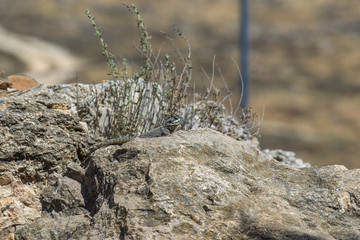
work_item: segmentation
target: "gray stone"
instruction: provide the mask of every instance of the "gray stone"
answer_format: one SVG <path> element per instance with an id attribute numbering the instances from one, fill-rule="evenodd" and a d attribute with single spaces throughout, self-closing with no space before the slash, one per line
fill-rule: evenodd
<path id="1" fill-rule="evenodd" d="M 303 161 L 302 159 L 296 157 L 296 153 L 289 151 L 285 151 L 280 149 L 274 150 L 264 149 L 263 152 L 268 155 L 269 155 L 276 160 L 280 162 L 282 162 L 297 168 L 306 168 L 311 167 L 311 164 Z"/>
<path id="2" fill-rule="evenodd" d="M 316 168 L 296 168 L 274 159 L 273 155 L 262 151 L 251 141 L 238 141 L 219 132 L 207 128 L 188 131 L 179 131 L 169 136 L 151 139 L 136 139 L 121 146 L 110 146 L 100 149 L 85 161 L 87 150 L 96 141 L 91 129 L 88 133 L 80 123 L 83 119 L 71 110 L 71 102 L 62 101 L 56 97 L 52 99 L 45 88 L 37 87 L 44 93 L 35 95 L 31 91 L 0 99 L 0 200 L 1 205 L 0 228 L 0 238 L 33 239 L 360 239 L 360 169 L 349 170 L 339 165 Z"/>

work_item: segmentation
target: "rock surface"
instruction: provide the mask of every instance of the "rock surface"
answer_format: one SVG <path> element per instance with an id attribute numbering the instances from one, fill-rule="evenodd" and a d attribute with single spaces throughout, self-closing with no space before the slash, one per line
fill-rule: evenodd
<path id="1" fill-rule="evenodd" d="M 360 239 L 360 169 L 348 170 L 342 166 L 298 169 L 277 161 L 270 155 L 263 152 L 251 141 L 239 141 L 210 129 L 179 131 L 170 136 L 152 139 L 136 139 L 121 146 L 111 146 L 98 150 L 88 160 L 84 159 L 88 149 L 96 141 L 72 110 L 72 105 L 56 97 L 50 98 L 45 94 L 32 94 L 27 92 L 8 98 L 0 98 L 0 239 L 19 239 Z"/>
<path id="2" fill-rule="evenodd" d="M 36 86 L 40 84 L 33 78 L 29 76 L 23 75 L 10 75 L 12 76 L 8 76 L 8 83 L 11 84 L 11 87 L 17 89 L 18 91 L 22 91 L 27 90 Z"/>
<path id="3" fill-rule="evenodd" d="M 280 149 L 274 150 L 264 149 L 263 152 L 264 153 L 271 156 L 271 157 L 280 162 L 282 162 L 297 168 L 307 168 L 312 166 L 308 163 L 302 161 L 302 159 L 298 158 L 297 158 L 295 153 L 290 151 L 285 151 Z"/>

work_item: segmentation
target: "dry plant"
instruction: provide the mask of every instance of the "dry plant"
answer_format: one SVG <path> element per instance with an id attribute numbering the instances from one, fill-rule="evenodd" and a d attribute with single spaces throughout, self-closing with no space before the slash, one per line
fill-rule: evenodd
<path id="1" fill-rule="evenodd" d="M 194 81 L 192 90 L 190 86 L 192 74 L 191 51 L 190 43 L 181 31 L 177 31 L 176 36 L 188 45 L 184 55 L 175 43 L 174 37 L 166 36 L 174 48 L 180 64 L 178 69 L 168 53 L 164 54 L 162 58 L 160 49 L 155 55 L 150 42 L 150 36 L 147 31 L 142 17 L 135 5 L 124 5 L 135 17 L 140 39 L 140 46 L 136 47 L 142 56 L 142 64 L 138 72 L 130 76 L 127 70 L 128 65 L 126 59 L 119 61 L 110 53 L 94 18 L 88 9 L 86 12 L 95 30 L 103 54 L 110 68 L 109 74 L 114 79 L 107 84 L 111 84 L 110 91 L 98 93 L 95 89 L 96 107 L 100 109 L 100 102 L 107 98 L 111 100 L 111 104 L 107 127 L 102 133 L 108 137 L 140 134 L 159 124 L 168 117 L 182 115 L 185 119 L 182 129 L 193 129 L 199 127 L 209 127 L 239 139 L 247 139 L 257 134 L 259 130 L 253 131 L 256 115 L 249 109 L 240 109 L 241 97 L 234 109 L 231 99 L 232 94 L 227 85 L 220 68 L 216 67 L 226 89 L 226 95 L 220 100 L 220 90 L 214 86 L 216 60 L 214 56 L 211 77 L 203 70 L 204 74 L 211 84 L 203 94 L 196 93 L 196 86 Z M 230 115 L 224 106 L 225 101 L 229 102 Z M 239 122 L 235 120 L 235 114 L 239 114 Z M 194 93 L 189 96 L 190 88 Z M 102 115 L 99 109 L 97 116 Z M 237 128 L 242 130 L 238 134 Z M 104 119 L 95 121 L 95 122 L 104 121 Z"/>

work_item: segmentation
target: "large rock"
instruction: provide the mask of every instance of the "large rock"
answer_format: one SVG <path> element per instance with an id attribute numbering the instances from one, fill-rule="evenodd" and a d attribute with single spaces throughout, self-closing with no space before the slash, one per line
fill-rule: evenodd
<path id="1" fill-rule="evenodd" d="M 342 166 L 298 169 L 277 161 L 270 155 L 263 152 L 251 141 L 238 141 L 213 130 L 203 129 L 188 131 L 179 131 L 170 136 L 151 139 L 136 139 L 121 146 L 111 146 L 97 150 L 90 158 L 85 159 L 88 148 L 95 142 L 94 136 L 88 133 L 78 117 L 72 113 L 70 105 L 55 99 L 45 98 L 41 101 L 41 96 L 25 99 L 19 95 L 9 98 L 0 98 L 0 226 L 1 238 L 32 239 L 360 239 L 360 173 L 359 169 L 349 170 Z"/>
<path id="2" fill-rule="evenodd" d="M 153 139 L 137 139 L 120 147 L 109 147 L 98 151 L 87 164 L 86 184 L 89 198 L 93 199 L 89 206 L 93 215 L 101 214 L 104 207 L 117 211 L 118 220 L 110 225 L 119 224 L 119 234 L 127 239 L 295 239 L 356 239 L 360 237 L 359 178 L 360 170 L 348 170 L 342 166 L 331 166 L 318 169 L 296 169 L 272 159 L 258 150 L 250 141 L 240 142 L 209 129 L 201 129 L 196 131 L 180 131 L 169 137 Z"/>

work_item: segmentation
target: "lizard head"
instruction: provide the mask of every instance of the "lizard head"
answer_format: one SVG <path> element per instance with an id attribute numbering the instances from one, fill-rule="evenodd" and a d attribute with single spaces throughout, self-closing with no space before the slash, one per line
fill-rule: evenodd
<path id="1" fill-rule="evenodd" d="M 175 131 L 176 128 L 182 123 L 183 119 L 183 117 L 172 117 L 168 119 L 167 119 L 164 124 L 165 127 L 171 132 Z"/>

